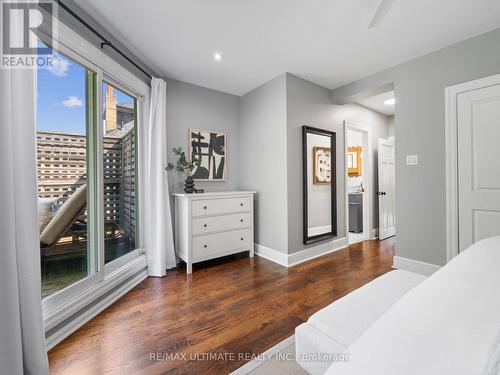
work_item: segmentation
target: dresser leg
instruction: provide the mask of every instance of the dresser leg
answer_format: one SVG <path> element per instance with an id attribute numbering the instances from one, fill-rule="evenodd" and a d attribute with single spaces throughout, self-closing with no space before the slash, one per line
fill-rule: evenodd
<path id="1" fill-rule="evenodd" d="M 187 262 L 186 264 L 187 274 L 191 274 L 192 272 L 192 264 L 191 262 Z"/>
<path id="2" fill-rule="evenodd" d="M 252 246 L 252 248 L 249 252 L 249 257 L 254 257 L 254 249 Z"/>

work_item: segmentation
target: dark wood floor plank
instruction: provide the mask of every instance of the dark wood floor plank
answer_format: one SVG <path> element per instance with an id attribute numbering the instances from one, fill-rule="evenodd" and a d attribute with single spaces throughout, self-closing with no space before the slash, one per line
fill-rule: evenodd
<path id="1" fill-rule="evenodd" d="M 244 357 L 259 354 L 293 334 L 295 327 L 307 320 L 310 315 L 391 269 L 394 252 L 395 238 L 382 241 L 367 241 L 289 268 L 283 267 L 260 257 L 250 258 L 240 255 L 195 265 L 193 274 L 187 277 L 183 268 L 171 271 L 163 278 L 149 278 L 140 284 L 49 352 L 50 374 L 118 374 L 122 375 L 141 374 L 223 374 L 231 372 L 245 363 Z M 233 352 L 236 360 L 189 360 L 189 354 L 211 353 L 223 357 Z M 155 361 L 150 359 L 150 353 L 168 353 L 188 356 L 188 360 Z"/>

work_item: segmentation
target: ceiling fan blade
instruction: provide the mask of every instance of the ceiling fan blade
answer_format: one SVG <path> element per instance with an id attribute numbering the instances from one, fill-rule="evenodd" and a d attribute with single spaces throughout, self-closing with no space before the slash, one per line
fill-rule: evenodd
<path id="1" fill-rule="evenodd" d="M 395 0 L 381 0 L 379 6 L 376 11 L 369 25 L 369 28 L 373 28 L 379 26 L 388 13 L 393 4 Z"/>

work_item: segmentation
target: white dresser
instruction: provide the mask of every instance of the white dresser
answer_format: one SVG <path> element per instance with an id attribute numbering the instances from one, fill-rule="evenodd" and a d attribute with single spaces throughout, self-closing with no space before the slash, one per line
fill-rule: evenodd
<path id="1" fill-rule="evenodd" d="M 255 192 L 249 191 L 228 191 L 226 192 L 214 192 L 198 194 L 174 194 L 175 200 L 175 246 L 177 255 L 187 263 L 187 274 L 192 273 L 192 264 L 198 262 L 244 251 L 250 251 L 250 258 L 254 255 L 253 197 Z"/>

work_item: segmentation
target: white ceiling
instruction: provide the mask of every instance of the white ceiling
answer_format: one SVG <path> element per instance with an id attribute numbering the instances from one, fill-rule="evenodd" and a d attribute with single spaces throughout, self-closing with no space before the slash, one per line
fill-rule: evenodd
<path id="1" fill-rule="evenodd" d="M 391 98 L 394 98 L 394 91 L 391 91 L 383 93 L 377 95 L 366 98 L 365 99 L 357 100 L 357 103 L 386 115 L 394 115 L 394 111 L 395 105 L 388 105 L 384 104 L 384 101 Z"/>
<path id="2" fill-rule="evenodd" d="M 500 0 L 396 0 L 380 27 L 369 30 L 368 26 L 380 0 L 105 0 L 84 0 L 77 3 L 95 18 L 119 40 L 160 75 L 239 95 L 243 94 L 284 72 L 289 72 L 329 88 L 334 88 L 437 49 L 500 27 Z M 224 55 L 223 61 L 216 63 L 212 57 L 216 51 Z"/>

